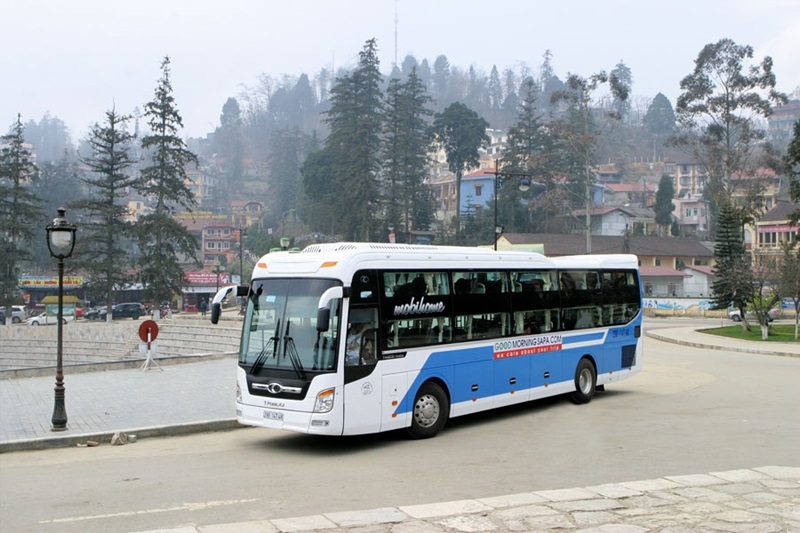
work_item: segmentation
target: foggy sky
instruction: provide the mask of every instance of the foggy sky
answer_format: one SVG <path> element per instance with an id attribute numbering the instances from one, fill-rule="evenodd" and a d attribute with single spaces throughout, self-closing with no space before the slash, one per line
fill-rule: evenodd
<path id="1" fill-rule="evenodd" d="M 623 62 L 633 71 L 633 97 L 652 97 L 662 91 L 675 105 L 681 79 L 692 72 L 695 58 L 703 46 L 723 38 L 754 47 L 756 60 L 772 55 L 779 89 L 788 93 L 800 87 L 800 2 L 796 0 L 683 0 L 660 2 L 625 0 L 550 2 L 527 0 L 496 0 L 490 3 L 473 0 L 226 0 L 132 0 L 4 1 L 0 14 L 0 80 L 0 131 L 6 132 L 20 111 L 23 121 L 39 121 L 46 112 L 65 120 L 75 141 L 85 136 L 91 124 L 103 121 L 105 112 L 113 106 L 124 114 L 152 99 L 163 56 L 170 55 L 175 102 L 184 120 L 184 136 L 203 136 L 215 129 L 225 100 L 256 84 L 258 75 L 314 75 L 323 67 L 353 66 L 366 40 L 377 38 L 382 73 L 389 73 L 396 54 L 399 63 L 410 52 L 420 61 L 445 54 L 452 65 L 466 70 L 471 64 L 487 74 L 495 64 L 499 70 L 525 63 L 536 73 L 548 48 L 556 74 L 563 79 L 569 71 L 585 77 Z M 398 31 L 395 49 L 395 12 Z"/>

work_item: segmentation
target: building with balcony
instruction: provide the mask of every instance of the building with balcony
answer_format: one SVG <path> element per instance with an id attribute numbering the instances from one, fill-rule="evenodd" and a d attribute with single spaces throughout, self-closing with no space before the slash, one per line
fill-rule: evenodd
<path id="1" fill-rule="evenodd" d="M 800 210 L 800 204 L 784 201 L 778 201 L 772 208 L 756 222 L 753 228 L 748 228 L 752 233 L 754 238 L 750 244 L 750 250 L 754 264 L 767 264 L 775 262 L 783 255 L 785 245 L 800 240 L 800 224 L 791 224 L 789 220 L 791 213 Z"/>

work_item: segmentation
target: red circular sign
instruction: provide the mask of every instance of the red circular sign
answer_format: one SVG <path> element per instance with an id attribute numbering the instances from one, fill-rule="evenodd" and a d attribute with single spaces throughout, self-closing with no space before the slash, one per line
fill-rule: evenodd
<path id="1" fill-rule="evenodd" d="M 138 331 L 139 336 L 142 341 L 146 342 L 150 341 L 154 341 L 157 337 L 159 329 L 157 323 L 153 320 L 144 320 L 141 324 Z"/>

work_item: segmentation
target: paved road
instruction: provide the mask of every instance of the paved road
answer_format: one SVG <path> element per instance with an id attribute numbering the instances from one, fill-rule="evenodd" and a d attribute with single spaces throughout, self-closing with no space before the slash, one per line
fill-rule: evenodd
<path id="1" fill-rule="evenodd" d="M 717 529 L 727 531 L 800 531 L 800 467 L 800 458 L 793 463 L 715 472 L 689 472 L 668 478 L 631 480 L 612 484 L 594 483 L 586 487 L 533 491 L 504 496 L 431 504 L 419 504 L 354 512 L 346 511 L 299 517 L 195 527 L 190 518 L 179 531 L 293 531 L 324 529 L 335 531 L 501 531 L 538 530 L 561 527 L 579 531 L 664 531 Z M 125 430 L 142 435 L 171 434 L 177 429 L 196 430 L 230 423 L 235 362 L 227 360 L 165 368 L 163 372 L 121 371 L 87 375 L 84 383 L 78 375 L 67 377 L 67 411 L 72 413 L 68 433 L 53 437 L 48 426 L 52 405 L 52 378 L 30 378 L 3 382 L 0 392 L 1 451 L 61 445 L 93 439 L 105 442 L 113 430 Z M 692 345 L 711 341 L 689 329 L 652 331 L 673 342 Z M 48 524 L 64 530 L 93 530 L 90 522 L 75 522 Z M 762 350 L 764 346 L 739 343 L 735 346 L 716 346 L 720 349 L 750 353 Z M 772 348 L 789 357 L 800 357 L 800 347 L 789 345 Z M 4 486 L 0 506 L 4 506 L 15 489 Z M 130 512 L 135 513 L 164 512 L 154 508 Z M 10 462 L 0 455 L 0 470 Z M 138 521 L 129 520 L 131 532 Z M 176 408 L 164 411 L 165 402 Z M 0 530 L 10 531 L 2 520 Z"/>

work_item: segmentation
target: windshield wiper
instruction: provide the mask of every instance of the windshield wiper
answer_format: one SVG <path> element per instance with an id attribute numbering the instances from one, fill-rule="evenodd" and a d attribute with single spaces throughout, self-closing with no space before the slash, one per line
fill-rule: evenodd
<path id="1" fill-rule="evenodd" d="M 274 336 L 270 338 L 270 342 L 266 344 L 258 355 L 250 369 L 250 374 L 254 374 L 261 369 L 269 354 L 268 351 L 271 345 L 273 347 L 271 356 L 276 357 L 277 355 L 278 340 L 279 340 L 278 334 L 280 326 L 280 319 L 278 319 L 275 331 Z"/>
<path id="2" fill-rule="evenodd" d="M 292 322 L 288 322 L 287 325 L 286 334 L 284 337 L 284 358 L 288 352 L 292 366 L 300 379 L 305 380 L 305 376 L 303 367 L 293 339 L 289 334 L 289 328 Z"/>

